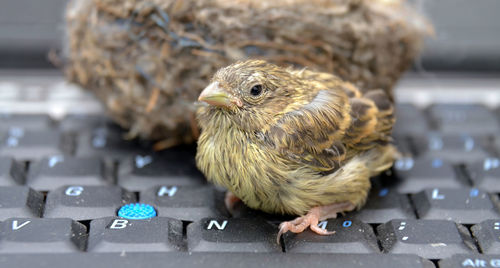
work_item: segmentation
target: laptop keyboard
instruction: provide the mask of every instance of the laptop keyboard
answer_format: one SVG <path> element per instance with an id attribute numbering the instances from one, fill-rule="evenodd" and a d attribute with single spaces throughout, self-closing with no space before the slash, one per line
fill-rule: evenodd
<path id="1" fill-rule="evenodd" d="M 123 139 L 126 132 L 99 113 L 70 114 L 56 119 L 44 113 L 21 113 L 2 110 L 0 117 L 0 267 L 15 267 L 47 265 L 52 267 L 72 265 L 108 267 L 112 265 L 150 267 L 162 265 L 219 267 L 225 265 L 248 267 L 267 266 L 316 267 L 336 265 L 350 267 L 500 267 L 500 123 L 499 112 L 478 104 L 434 104 L 424 110 L 406 103 L 397 105 L 398 121 L 394 129 L 394 138 L 402 156 L 390 170 L 372 180 L 372 189 L 367 203 L 363 209 L 321 222 L 319 226 L 335 233 L 329 236 L 319 236 L 309 231 L 299 234 L 286 233 L 279 244 L 275 243 L 279 222 L 292 218 L 261 213 L 239 205 L 231 216 L 225 209 L 223 203 L 224 191 L 209 184 L 195 166 L 195 146 L 182 146 L 154 153 L 149 142 Z M 142 203 L 140 216 L 128 213 L 135 203 Z M 157 215 L 148 219 L 133 219 L 142 216 Z M 55 99 L 45 94 L 47 99 Z"/>

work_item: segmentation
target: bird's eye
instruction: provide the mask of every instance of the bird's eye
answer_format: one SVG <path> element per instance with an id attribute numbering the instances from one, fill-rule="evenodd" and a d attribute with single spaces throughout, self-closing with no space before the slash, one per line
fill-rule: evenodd
<path id="1" fill-rule="evenodd" d="M 250 94 L 254 96 L 257 96 L 261 94 L 262 90 L 262 86 L 260 85 L 256 85 L 252 87 L 250 91 Z"/>

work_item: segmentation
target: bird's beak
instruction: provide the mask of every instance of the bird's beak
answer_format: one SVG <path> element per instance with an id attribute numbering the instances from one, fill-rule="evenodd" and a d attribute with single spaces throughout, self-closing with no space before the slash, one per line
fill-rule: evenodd
<path id="1" fill-rule="evenodd" d="M 199 100 L 215 106 L 227 108 L 231 108 L 235 104 L 240 107 L 242 106 L 241 100 L 231 96 L 220 87 L 218 82 L 213 82 L 202 91 L 198 99 Z"/>

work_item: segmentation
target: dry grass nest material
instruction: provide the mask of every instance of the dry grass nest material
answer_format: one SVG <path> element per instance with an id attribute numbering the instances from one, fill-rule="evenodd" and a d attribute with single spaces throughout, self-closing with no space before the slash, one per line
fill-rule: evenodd
<path id="1" fill-rule="evenodd" d="M 282 65 L 291 65 L 334 73 L 364 89 L 378 88 L 391 89 L 403 71 L 407 69 L 421 49 L 424 36 L 430 33 L 431 29 L 424 19 L 407 7 L 403 0 L 231 0 L 72 0 L 67 7 L 67 33 L 65 55 L 65 71 L 68 79 L 95 93 L 108 109 L 113 119 L 123 126 L 130 129 L 129 136 L 160 140 L 156 147 L 161 148 L 195 141 L 199 131 L 194 116 L 196 99 L 216 70 L 235 61 L 251 57 L 264 59 Z"/>

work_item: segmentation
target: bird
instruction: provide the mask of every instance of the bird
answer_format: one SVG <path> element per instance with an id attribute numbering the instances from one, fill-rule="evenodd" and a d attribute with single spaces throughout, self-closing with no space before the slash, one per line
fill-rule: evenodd
<path id="1" fill-rule="evenodd" d="M 280 223 L 277 242 L 285 232 L 301 233 L 308 228 L 319 235 L 329 235 L 333 233 L 317 226 L 320 221 L 331 218 L 336 218 L 337 214 L 359 209 L 365 204 L 370 187 L 370 178 L 390 168 L 398 153 L 391 141 L 391 130 L 395 122 L 394 109 L 389 93 L 381 89 L 361 91 L 351 83 L 343 80 L 333 74 L 318 72 L 305 68 L 281 67 L 263 60 L 250 59 L 236 62 L 217 71 L 197 99 L 202 104 L 196 115 L 201 131 L 197 144 L 196 165 L 210 182 L 227 188 L 226 205 L 230 206 L 239 200 L 251 208 L 274 214 L 293 215 L 298 218 Z"/>

